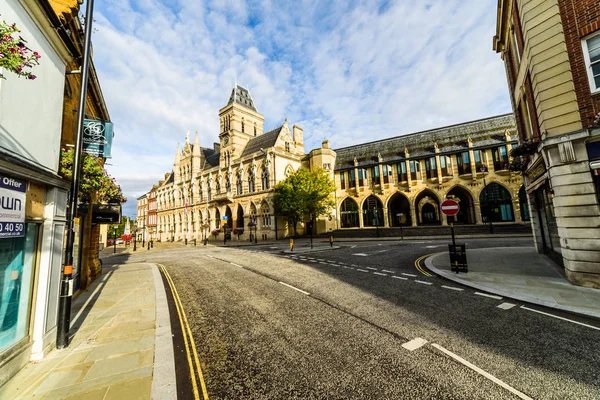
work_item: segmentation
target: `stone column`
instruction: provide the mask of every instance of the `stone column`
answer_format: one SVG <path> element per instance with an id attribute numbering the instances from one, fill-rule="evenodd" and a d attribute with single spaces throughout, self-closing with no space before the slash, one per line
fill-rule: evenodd
<path id="1" fill-rule="evenodd" d="M 358 214 L 359 220 L 359 228 L 364 228 L 363 217 L 363 212 L 361 207 L 359 206 Z"/>
<path id="2" fill-rule="evenodd" d="M 408 159 L 404 161 L 406 162 L 405 163 L 407 172 L 407 177 L 408 187 L 410 188 L 412 181 L 411 173 L 410 168 L 410 163 Z"/>
<path id="3" fill-rule="evenodd" d="M 383 209 L 384 227 L 388 227 L 390 226 L 389 222 L 389 218 L 388 211 L 390 211 L 386 208 L 383 208 Z"/>
<path id="4" fill-rule="evenodd" d="M 478 201 L 474 201 L 474 208 L 476 224 L 478 225 L 482 225 L 483 223 L 481 212 L 480 202 Z"/>
<path id="5" fill-rule="evenodd" d="M 417 216 L 416 211 L 416 207 L 413 205 L 410 206 L 411 219 L 411 223 L 412 227 L 416 227 L 418 224 Z"/>

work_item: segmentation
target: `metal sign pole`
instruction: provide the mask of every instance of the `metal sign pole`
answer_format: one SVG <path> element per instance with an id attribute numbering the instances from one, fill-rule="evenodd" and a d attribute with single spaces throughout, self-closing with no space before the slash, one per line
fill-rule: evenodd
<path id="1" fill-rule="evenodd" d="M 94 0 L 88 0 L 86 8 L 85 26 L 83 50 L 83 61 L 81 72 L 80 94 L 78 108 L 77 132 L 75 138 L 75 146 L 72 173 L 73 178 L 71 183 L 67 225 L 67 239 L 62 278 L 57 327 L 57 337 L 56 348 L 61 349 L 67 347 L 69 343 L 68 337 L 70 326 L 71 303 L 73 291 L 73 250 L 75 237 L 74 226 L 74 219 L 76 215 L 78 203 L 77 200 L 79 188 L 81 169 L 81 156 L 83 143 L 82 139 L 86 100 L 87 96 L 87 88 L 89 71 L 91 39 L 93 16 L 93 6 Z"/>

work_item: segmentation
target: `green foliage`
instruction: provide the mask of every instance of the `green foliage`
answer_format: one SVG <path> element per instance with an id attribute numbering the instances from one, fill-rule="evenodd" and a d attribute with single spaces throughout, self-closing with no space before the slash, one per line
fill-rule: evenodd
<path id="1" fill-rule="evenodd" d="M 84 153 L 82 156 L 82 171 L 78 196 L 83 201 L 89 202 L 93 193 L 96 193 L 96 201 L 99 203 L 124 203 L 128 200 L 123 197 L 122 191 L 119 185 L 117 185 L 115 179 L 110 176 L 103 167 L 101 158 L 88 155 Z M 73 149 L 62 149 L 59 168 L 59 174 L 68 180 L 72 180 L 72 169 L 74 154 Z"/>
<path id="2" fill-rule="evenodd" d="M 285 217 L 292 223 L 295 233 L 297 222 L 310 220 L 311 213 L 315 219 L 322 215 L 328 214 L 331 209 L 335 206 L 335 202 L 330 196 L 335 189 L 335 185 L 326 172 L 322 169 L 311 171 L 305 168 L 301 168 L 285 180 L 277 184 L 274 188 L 274 205 L 276 215 Z"/>
<path id="3" fill-rule="evenodd" d="M 25 45 L 26 41 L 21 37 L 13 37 L 14 34 L 18 34 L 20 31 L 15 24 L 10 25 L 5 21 L 0 22 L 0 68 L 13 72 L 19 76 L 23 76 L 30 80 L 36 79 L 36 76 L 25 70 L 25 68 L 32 68 L 36 65 L 40 65 L 38 61 L 41 57 L 37 52 L 31 50 Z M 0 79 L 7 79 L 4 75 L 0 73 Z"/>

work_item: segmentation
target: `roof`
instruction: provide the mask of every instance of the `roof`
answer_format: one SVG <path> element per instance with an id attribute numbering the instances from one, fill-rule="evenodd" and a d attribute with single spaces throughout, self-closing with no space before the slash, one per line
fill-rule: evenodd
<path id="1" fill-rule="evenodd" d="M 435 147 L 437 143 L 440 154 L 447 154 L 468 150 L 468 137 L 472 140 L 473 148 L 485 148 L 506 143 L 505 132 L 509 130 L 511 137 L 511 142 L 516 142 L 516 127 L 514 117 L 512 113 L 439 128 L 413 133 L 347 147 L 335 149 L 337 154 L 335 170 L 353 168 L 355 156 L 359 166 L 373 165 L 378 163 L 378 153 L 382 156 L 383 162 L 387 163 L 405 159 L 405 149 L 407 149 L 411 159 L 431 157 L 436 154 Z"/>
<path id="2" fill-rule="evenodd" d="M 241 156 L 243 157 L 247 155 L 252 154 L 262 149 L 266 149 L 274 146 L 280 133 L 282 129 L 283 125 L 281 126 L 261 135 L 252 138 L 247 144 L 243 151 Z"/>
<path id="3" fill-rule="evenodd" d="M 236 88 L 233 88 L 227 105 L 234 103 L 234 102 L 250 109 L 254 111 L 257 111 L 254 105 L 253 100 L 248 89 L 244 88 L 241 86 L 236 84 Z"/>
<path id="4" fill-rule="evenodd" d="M 215 151 L 214 149 L 207 148 L 201 147 L 201 151 L 207 164 L 209 165 L 209 168 L 217 166 L 219 166 L 220 157 L 220 153 Z M 206 168 L 206 164 L 204 168 L 205 170 Z"/>

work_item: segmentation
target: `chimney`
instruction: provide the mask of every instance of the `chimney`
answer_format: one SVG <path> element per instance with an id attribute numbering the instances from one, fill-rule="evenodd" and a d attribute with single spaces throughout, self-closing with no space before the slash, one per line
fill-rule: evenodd
<path id="1" fill-rule="evenodd" d="M 294 124 L 293 127 L 293 138 L 296 144 L 299 145 L 303 146 L 303 129 L 298 125 Z"/>
<path id="2" fill-rule="evenodd" d="M 330 147 L 329 140 L 324 140 L 322 143 L 322 148 L 325 149 L 330 149 Z"/>
<path id="3" fill-rule="evenodd" d="M 214 151 L 218 153 L 220 153 L 220 143 L 214 142 Z"/>

